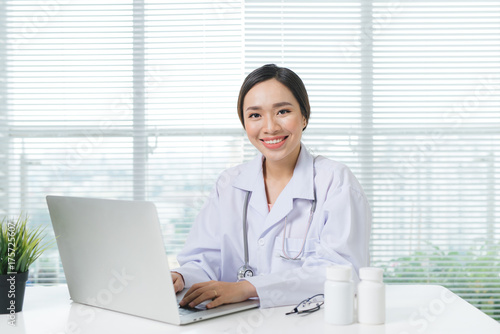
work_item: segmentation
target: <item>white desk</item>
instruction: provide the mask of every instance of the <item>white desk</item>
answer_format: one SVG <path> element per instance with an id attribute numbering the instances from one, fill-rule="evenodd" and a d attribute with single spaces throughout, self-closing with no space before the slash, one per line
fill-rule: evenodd
<path id="1" fill-rule="evenodd" d="M 28 333 L 44 334 L 127 333 L 200 333 L 204 334 L 215 333 L 236 333 L 240 334 L 263 333 L 281 333 L 285 334 L 302 333 L 331 333 L 342 334 L 346 333 L 367 334 L 404 334 L 423 333 L 458 334 L 463 333 L 500 334 L 500 324 L 443 287 L 430 285 L 388 285 L 387 290 L 387 319 L 385 325 L 371 326 L 356 324 L 345 326 L 330 326 L 323 321 L 323 308 L 319 311 L 306 316 L 292 315 L 285 316 L 285 312 L 294 307 L 286 307 L 270 309 L 255 309 L 183 326 L 176 326 L 70 302 L 66 286 L 48 287 L 27 287 L 23 312 L 17 313 L 17 327 L 7 325 L 8 315 L 0 315 L 0 333 L 5 334 Z"/>

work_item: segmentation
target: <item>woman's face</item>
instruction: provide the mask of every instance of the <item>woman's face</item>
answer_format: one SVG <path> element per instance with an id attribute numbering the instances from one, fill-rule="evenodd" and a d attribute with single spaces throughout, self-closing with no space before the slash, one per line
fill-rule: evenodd
<path id="1" fill-rule="evenodd" d="M 305 117 L 301 113 L 299 103 L 288 88 L 275 79 L 271 79 L 257 84 L 249 90 L 244 99 L 243 108 L 243 114 L 246 133 L 251 143 L 266 157 L 266 161 L 271 162 L 289 162 L 295 164 L 297 158 L 300 151 L 300 143 L 302 134 L 302 130 L 307 124 Z"/>

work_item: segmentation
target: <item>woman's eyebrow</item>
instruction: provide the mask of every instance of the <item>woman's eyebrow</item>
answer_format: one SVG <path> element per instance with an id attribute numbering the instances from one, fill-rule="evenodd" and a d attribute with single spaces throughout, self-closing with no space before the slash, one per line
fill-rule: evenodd
<path id="1" fill-rule="evenodd" d="M 282 102 L 274 103 L 272 106 L 273 109 L 278 108 L 285 106 L 293 106 L 293 104 L 289 102 L 283 101 L 285 102 Z M 263 108 L 260 106 L 250 106 L 244 111 L 255 110 L 260 110 Z"/>
<path id="2" fill-rule="evenodd" d="M 275 103 L 272 107 L 275 108 L 279 108 L 285 106 L 293 106 L 292 103 L 284 101 L 284 102 Z"/>

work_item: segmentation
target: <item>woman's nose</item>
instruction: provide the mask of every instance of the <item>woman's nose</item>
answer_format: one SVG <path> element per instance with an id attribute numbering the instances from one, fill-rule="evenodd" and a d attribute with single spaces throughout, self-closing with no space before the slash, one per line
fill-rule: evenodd
<path id="1" fill-rule="evenodd" d="M 265 131 L 268 133 L 274 133 L 280 130 L 281 128 L 281 127 L 278 120 L 275 117 L 271 116 L 266 119 L 265 127 L 266 125 Z"/>

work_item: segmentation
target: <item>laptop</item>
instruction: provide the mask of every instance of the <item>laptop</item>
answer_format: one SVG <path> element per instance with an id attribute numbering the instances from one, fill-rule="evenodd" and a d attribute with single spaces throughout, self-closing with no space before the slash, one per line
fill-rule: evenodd
<path id="1" fill-rule="evenodd" d="M 180 308 L 178 303 L 187 289 L 176 295 L 174 290 L 156 207 L 152 202 L 101 199 L 58 196 L 47 196 L 46 198 L 71 299 L 75 302 L 177 325 L 187 324 L 260 306 L 258 300 L 249 300 L 239 303 L 223 305 L 213 309 L 207 309 L 202 305 L 193 309 Z"/>

